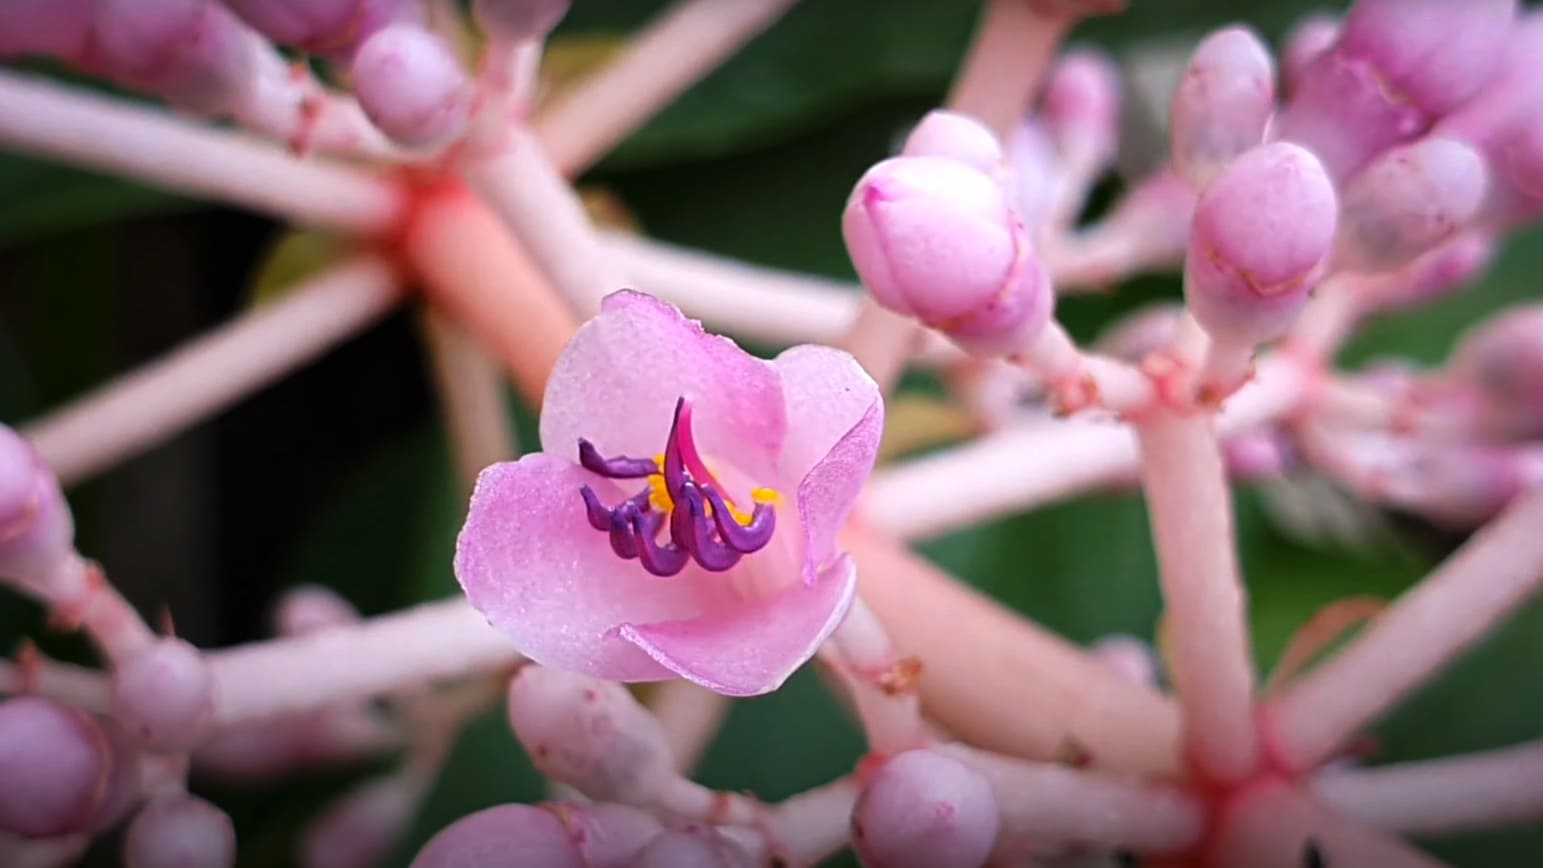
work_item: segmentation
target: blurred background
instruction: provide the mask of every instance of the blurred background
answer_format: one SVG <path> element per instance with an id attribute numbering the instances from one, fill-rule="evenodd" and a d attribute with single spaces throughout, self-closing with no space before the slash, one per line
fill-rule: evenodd
<path id="1" fill-rule="evenodd" d="M 302 582 L 329 584 L 370 614 L 454 592 L 449 553 L 462 515 L 419 341 L 421 315 L 410 307 L 310 367 L 197 428 L 71 492 L 81 545 L 149 615 L 169 607 L 179 633 L 201 645 L 225 645 L 264 636 L 268 606 L 283 588 Z M 839 211 L 853 183 L 917 117 L 940 102 L 973 23 L 976 3 L 927 0 L 804 0 L 789 15 L 590 173 L 583 185 L 649 235 L 759 263 L 851 278 L 839 231 Z M 108 179 L 0 153 L 0 421 L 25 421 L 237 314 L 272 291 L 268 264 L 276 247 L 301 244 L 281 225 Z M 942 566 L 1079 643 L 1117 631 L 1152 638 L 1160 606 L 1143 504 L 1135 493 L 1108 493 L 1006 519 L 922 545 Z M 1238 492 L 1238 521 L 1261 667 L 1269 667 L 1293 630 L 1325 603 L 1349 595 L 1394 596 L 1461 540 L 1411 519 L 1352 506 L 1325 487 L 1294 480 Z M 1434 756 L 1512 743 L 1543 736 L 1543 693 L 1530 666 L 1543 660 L 1543 607 L 1533 606 L 1378 729 L 1378 761 Z M 738 704 L 699 775 L 708 784 L 779 799 L 848 771 L 861 751 L 861 738 L 807 671 L 777 695 Z M 1272 40 L 1317 3 L 1294 0 L 1241 4 L 1224 0 L 1133 0 L 1130 12 L 1083 27 L 1074 40 L 1104 46 L 1129 63 L 1133 120 L 1126 164 L 1139 167 L 1152 158 L 1155 108 L 1142 93 L 1162 98 L 1183 46 L 1240 15 Z M 1538 294 L 1543 234 L 1515 238 L 1483 285 L 1434 308 L 1377 324 L 1354 341 L 1350 364 L 1394 353 L 1426 363 L 1442 359 L 1458 331 L 1502 304 Z M 540 800 L 544 792 L 497 713 L 470 728 L 393 864 L 403 865 L 426 836 L 467 811 L 506 800 Z M 241 835 L 243 866 L 292 865 L 299 828 L 357 772 L 314 774 L 266 789 L 196 785 L 231 811 Z M 549 64 L 557 77 L 596 61 L 664 4 L 651 0 L 580 0 L 556 37 Z M 1432 851 L 1459 866 L 1511 866 L 1543 851 L 1543 826 L 1431 843 Z M 1085 339 L 1125 309 L 1180 292 L 1174 277 L 1142 278 L 1109 296 L 1068 298 L 1059 309 L 1070 330 Z M 53 655 L 82 658 L 86 649 L 67 638 L 44 635 L 37 608 L 0 590 L 0 650 L 31 634 Z M 526 447 L 535 445 L 534 419 L 511 393 L 510 404 Z M 117 847 L 109 840 L 93 850 L 94 864 L 112 864 Z M 939 383 L 908 379 L 913 394 L 937 394 Z M 1306 521 L 1280 505 L 1308 503 Z"/>

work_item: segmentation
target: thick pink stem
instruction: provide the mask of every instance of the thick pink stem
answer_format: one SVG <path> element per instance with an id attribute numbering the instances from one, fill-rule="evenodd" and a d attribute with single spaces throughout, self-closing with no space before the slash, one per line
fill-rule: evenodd
<path id="1" fill-rule="evenodd" d="M 561 92 L 533 121 L 534 132 L 559 172 L 570 177 L 581 173 L 781 15 L 796 0 L 681 0 L 632 40 L 616 60 L 572 88 Z"/>
<path id="2" fill-rule="evenodd" d="M 51 697 L 91 713 L 106 714 L 110 709 L 109 686 L 107 678 L 102 672 L 69 664 L 37 659 L 15 663 L 0 659 L 0 696 L 32 694 Z"/>
<path id="3" fill-rule="evenodd" d="M 1046 15 L 1027 0 L 987 0 L 972 46 L 953 85 L 947 104 L 952 110 L 975 117 L 990 128 L 1003 142 L 1027 112 L 1047 69 L 1073 20 L 1064 15 Z"/>
<path id="4" fill-rule="evenodd" d="M 835 633 L 821 650 L 822 657 L 840 673 L 850 690 L 871 751 L 879 755 L 890 756 L 925 745 L 931 740 L 921 714 L 917 683 L 917 661 L 903 658 L 897 653 L 883 625 L 859 596 Z"/>
<path id="5" fill-rule="evenodd" d="M 847 844 L 850 827 L 850 817 L 859 793 L 859 784 L 850 777 L 845 777 L 800 794 L 769 808 L 764 819 L 765 835 L 772 851 L 793 866 L 820 865 Z"/>
<path id="6" fill-rule="evenodd" d="M 1415 688 L 1426 682 L 1528 599 L 1543 585 L 1543 492 L 1531 492 L 1515 502 L 1427 578 L 1384 611 L 1356 640 L 1334 657 L 1287 686 L 1265 707 L 1276 759 L 1291 769 L 1305 771 L 1316 767 Z"/>
<path id="7" fill-rule="evenodd" d="M 451 442 L 451 455 L 463 492 L 469 493 L 482 469 L 495 462 L 513 459 L 518 452 L 505 399 L 504 379 L 496 364 L 462 328 L 436 311 L 427 310 L 423 320 L 423 328 L 429 351 L 433 377 Z"/>
<path id="8" fill-rule="evenodd" d="M 1302 868 L 1313 864 L 1368 868 L 1437 868 L 1444 864 L 1399 841 L 1329 809 L 1281 781 L 1268 780 L 1252 786 L 1234 798 L 1217 821 L 1218 826 L 1205 854 L 1207 868 Z M 1319 862 L 1308 861 L 1309 847 L 1316 850 Z"/>
<path id="9" fill-rule="evenodd" d="M 391 267 L 381 258 L 366 256 L 333 268 L 302 283 L 280 299 L 256 309 L 192 341 L 172 353 L 118 379 L 27 426 L 23 429 L 65 485 L 88 478 L 170 437 L 310 361 L 385 316 L 400 300 L 399 286 Z"/>
<path id="10" fill-rule="evenodd" d="M 1161 574 L 1172 671 L 1184 722 L 1184 740 L 1190 759 L 1204 775 L 1223 783 L 1236 783 L 1255 772 L 1259 758 L 1253 715 L 1254 670 L 1248 635 L 1244 593 L 1239 573 L 1230 494 L 1210 414 L 1180 415 L 1160 410 L 1137 427 L 1141 448 L 1143 482 Z"/>
<path id="11" fill-rule="evenodd" d="M 1407 835 L 1430 836 L 1533 823 L 1543 819 L 1543 743 L 1534 743 L 1477 754 L 1364 769 L 1323 772 L 1313 783 L 1318 796 L 1334 808 L 1379 828 Z"/>
<path id="12" fill-rule="evenodd" d="M 56 159 L 119 175 L 189 195 L 225 202 L 299 223 L 322 226 L 357 235 L 378 235 L 392 230 L 404 213 L 406 198 L 395 184 L 361 170 L 314 159 L 300 160 L 269 144 L 130 103 L 0 70 L 0 145 L 48 159 Z"/>

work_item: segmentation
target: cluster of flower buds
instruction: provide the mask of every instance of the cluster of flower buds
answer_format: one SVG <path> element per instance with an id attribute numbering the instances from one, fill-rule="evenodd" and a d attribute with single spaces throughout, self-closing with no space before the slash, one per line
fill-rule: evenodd
<path id="1" fill-rule="evenodd" d="M 523 864 L 568 868 L 627 868 L 663 831 L 659 821 L 643 811 L 623 805 L 604 803 L 577 804 L 550 803 L 540 805 L 508 804 L 488 808 L 469 815 L 446 827 L 427 843 L 412 862 L 412 868 L 463 868 L 482 865 Z"/>
<path id="2" fill-rule="evenodd" d="M 852 814 L 852 843 L 867 868 L 972 868 L 986 863 L 998 836 L 999 812 L 990 784 L 983 776 L 951 757 L 931 750 L 915 750 L 893 757 L 871 775 Z"/>

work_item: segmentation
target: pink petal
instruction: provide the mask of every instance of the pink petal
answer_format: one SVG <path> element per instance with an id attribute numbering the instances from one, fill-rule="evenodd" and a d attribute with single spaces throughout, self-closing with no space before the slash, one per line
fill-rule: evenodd
<path id="1" fill-rule="evenodd" d="M 618 624 L 690 618 L 721 605 L 721 577 L 708 576 L 692 568 L 669 580 L 649 576 L 636 561 L 623 561 L 610 550 L 607 536 L 588 526 L 579 492 L 580 485 L 591 484 L 604 503 L 616 503 L 627 493 L 561 457 L 535 453 L 515 462 L 494 464 L 480 474 L 457 546 L 454 571 L 469 601 L 525 655 L 545 665 L 609 679 L 635 681 L 669 678 L 672 674 L 614 632 Z"/>
<path id="2" fill-rule="evenodd" d="M 727 696 L 752 696 L 774 691 L 819 649 L 845 616 L 856 592 L 856 569 L 851 557 L 843 556 L 829 565 L 812 584 L 794 584 L 775 596 L 694 619 L 623 625 L 619 632 L 663 666 L 685 678 Z"/>
<path id="3" fill-rule="evenodd" d="M 779 461 L 779 477 L 783 480 L 797 480 L 797 506 L 804 536 L 803 577 L 810 583 L 827 561 L 836 554 L 835 541 L 873 467 L 883 429 L 884 413 L 882 396 L 875 383 L 849 354 L 825 347 L 801 346 L 784 351 L 774 362 L 782 378 L 789 428 Z"/>
<path id="4" fill-rule="evenodd" d="M 728 461 L 763 484 L 773 476 L 773 460 L 787 429 L 781 386 L 772 364 L 747 354 L 728 338 L 707 334 L 698 322 L 686 319 L 677 308 L 641 293 L 623 290 L 606 297 L 600 314 L 583 326 L 561 355 L 548 382 L 541 418 L 541 438 L 544 451 L 574 458 L 580 436 L 594 441 L 603 454 L 647 458 L 663 451 L 677 397 L 685 395 L 693 401 L 696 438 L 710 460 Z"/>

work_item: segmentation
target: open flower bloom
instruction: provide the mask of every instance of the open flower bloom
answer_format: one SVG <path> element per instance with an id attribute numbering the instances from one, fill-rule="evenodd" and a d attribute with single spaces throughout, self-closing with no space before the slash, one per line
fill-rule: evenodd
<path id="1" fill-rule="evenodd" d="M 672 306 L 642 294 L 624 291 L 607 297 L 598 316 L 582 327 L 560 357 L 547 386 L 540 427 L 543 452 L 482 471 L 456 553 L 455 572 L 469 600 L 525 654 L 545 665 L 619 681 L 651 681 L 680 676 L 726 695 L 754 695 L 774 690 L 818 648 L 845 615 L 855 590 L 855 567 L 835 541 L 873 465 L 883 424 L 883 405 L 877 386 L 848 354 L 826 347 L 796 346 L 770 362 L 748 355 L 728 339 L 706 333 Z"/>

